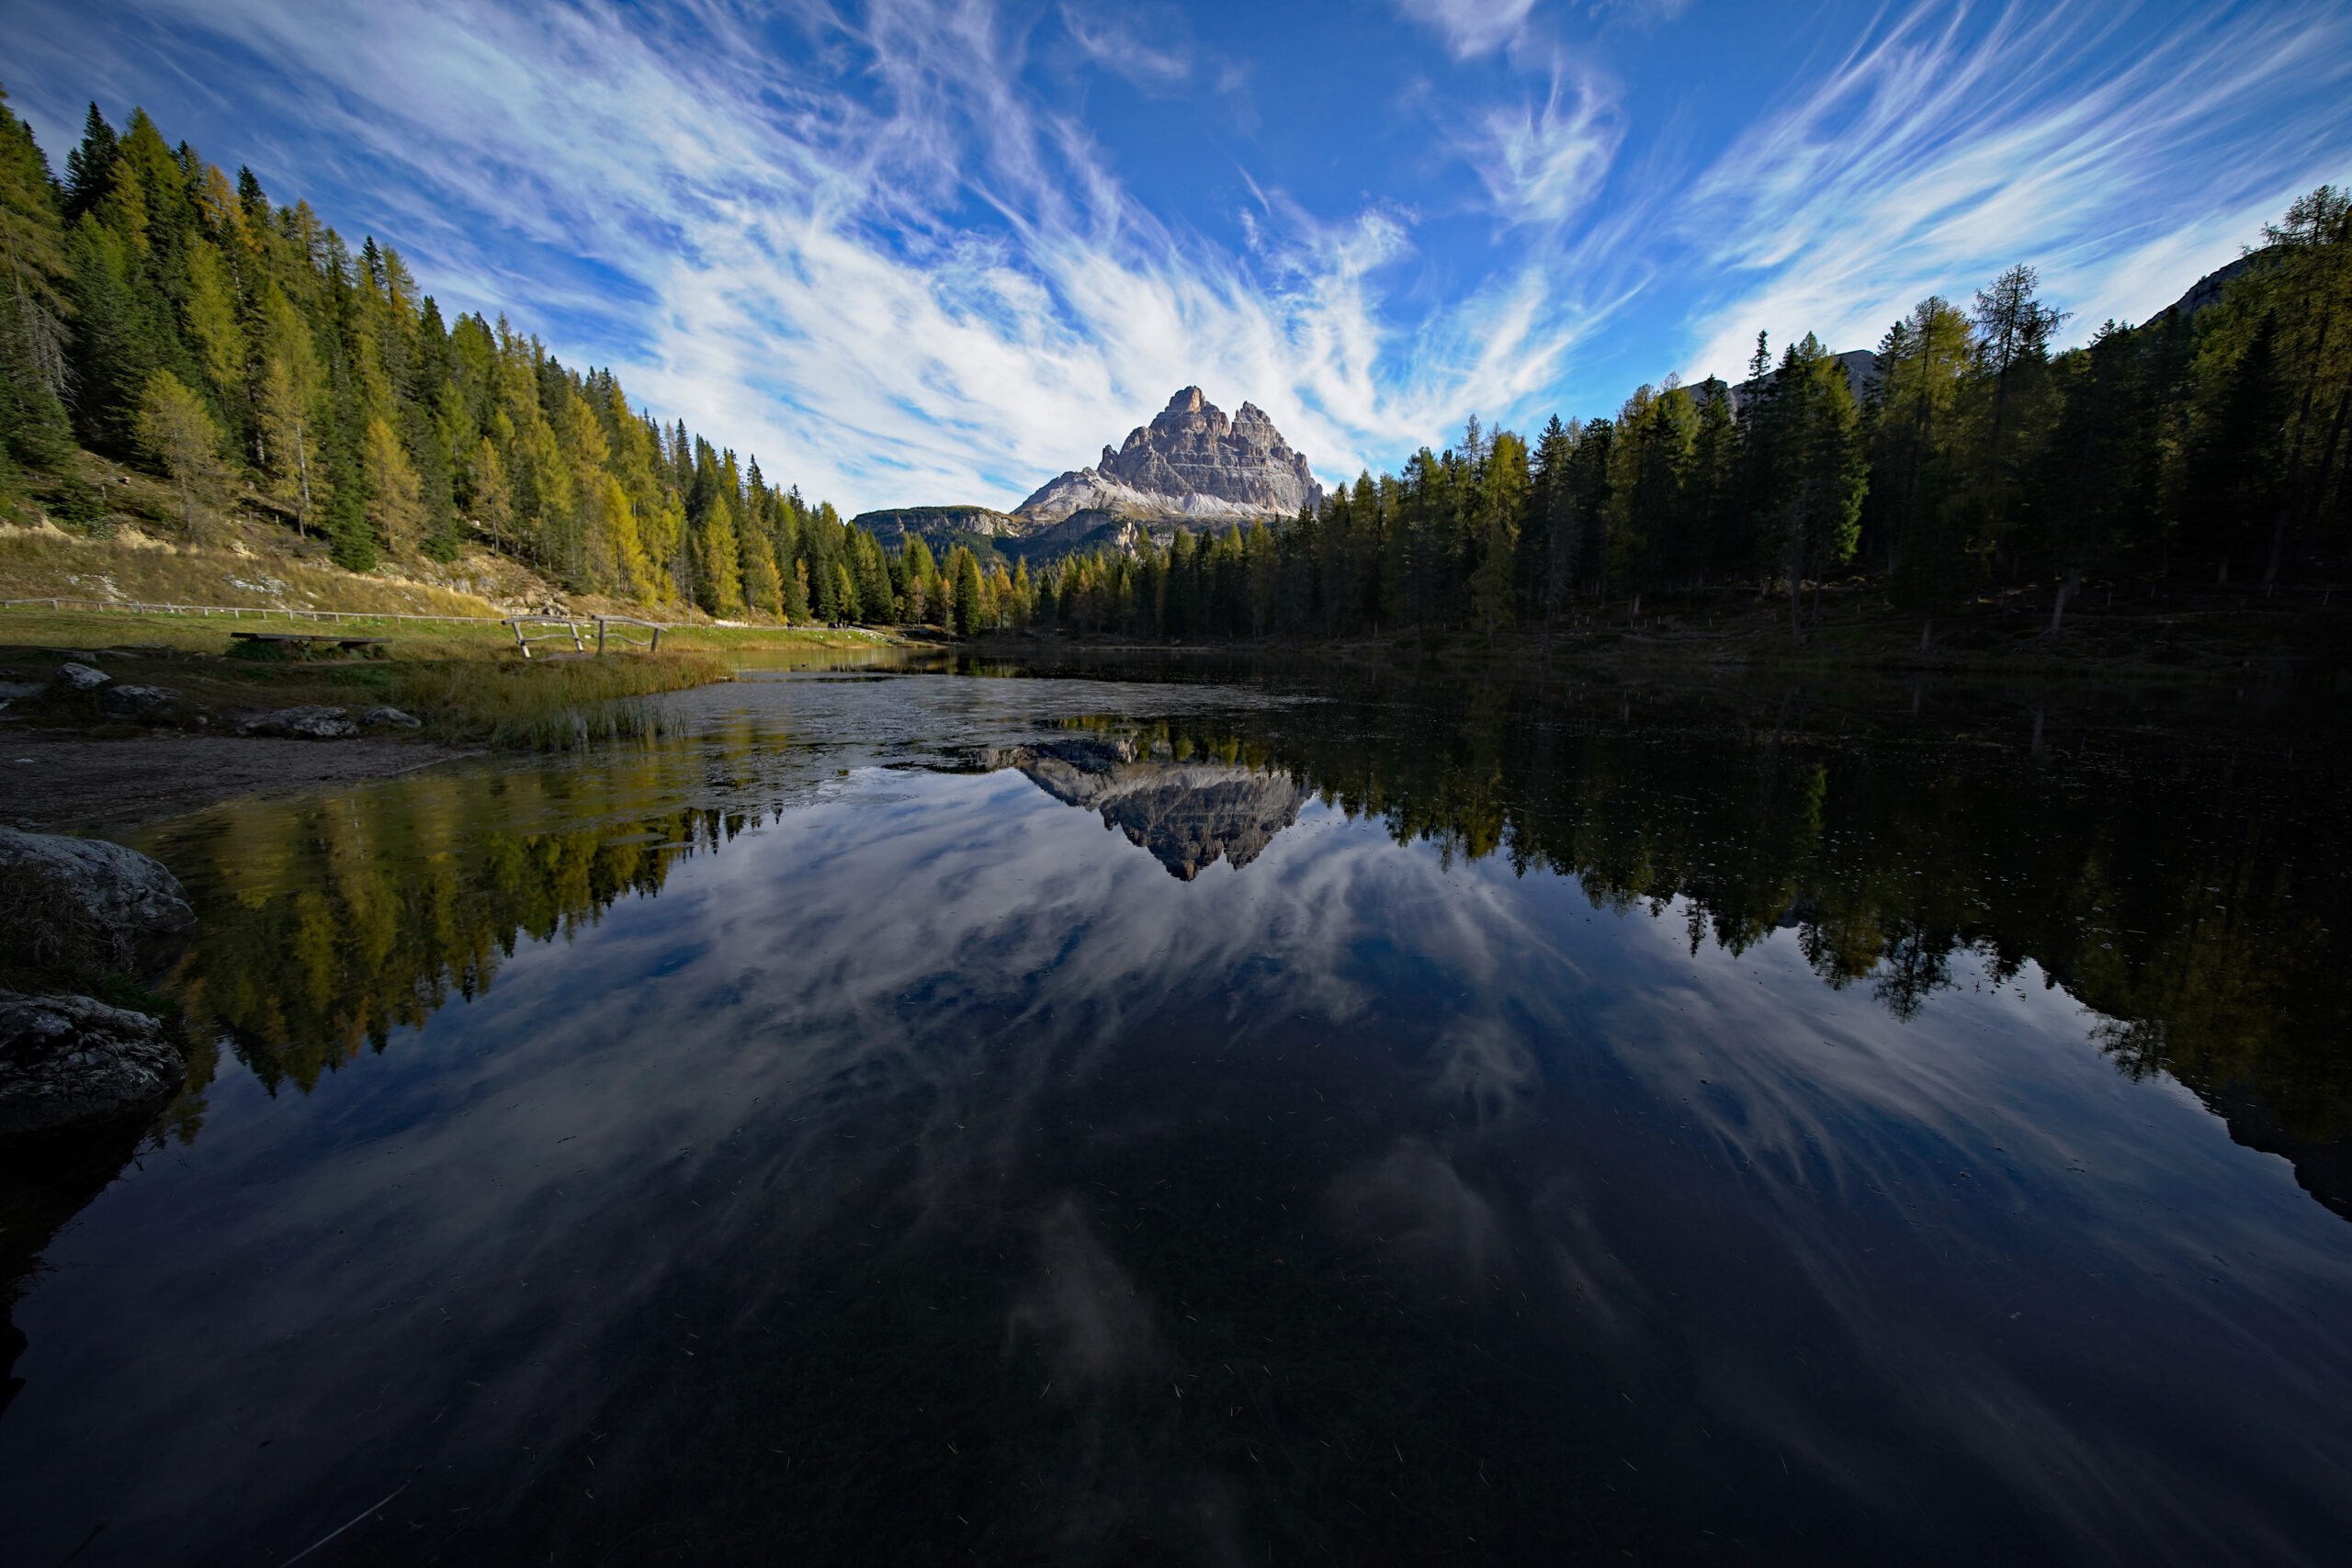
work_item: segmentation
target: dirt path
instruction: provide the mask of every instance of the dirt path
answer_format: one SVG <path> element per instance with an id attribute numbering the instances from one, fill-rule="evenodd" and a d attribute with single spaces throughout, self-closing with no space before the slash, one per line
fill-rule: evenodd
<path id="1" fill-rule="evenodd" d="M 161 731 L 129 739 L 98 739 L 65 731 L 0 723 L 0 823 L 25 829 L 111 829 L 175 816 L 218 801 L 251 795 L 304 790 L 382 777 L 481 753 L 436 744 L 379 738 L 325 741 L 198 735 Z"/>

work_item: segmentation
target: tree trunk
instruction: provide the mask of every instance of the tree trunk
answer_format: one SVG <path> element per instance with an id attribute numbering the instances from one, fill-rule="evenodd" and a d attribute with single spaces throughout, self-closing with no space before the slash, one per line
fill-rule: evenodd
<path id="1" fill-rule="evenodd" d="M 2051 622 L 2046 635 L 2054 637 L 2060 634 L 2064 613 L 2067 604 L 2080 590 L 2082 575 L 2079 570 L 2070 570 L 2057 591 Z"/>

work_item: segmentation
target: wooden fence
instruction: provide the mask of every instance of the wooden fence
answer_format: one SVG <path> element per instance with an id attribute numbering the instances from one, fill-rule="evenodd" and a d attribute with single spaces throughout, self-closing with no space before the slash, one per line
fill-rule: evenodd
<path id="1" fill-rule="evenodd" d="M 503 623 L 511 627 L 525 659 L 532 658 L 531 643 L 569 637 L 576 652 L 586 652 L 582 627 L 593 625 L 595 629 L 595 653 L 605 653 L 608 636 L 615 642 L 657 650 L 664 625 L 628 617 L 597 615 L 590 616 L 528 615 L 503 618 Z M 649 630 L 650 638 L 639 638 L 609 628 L 628 626 Z M 526 635 L 526 627 L 547 628 L 535 635 Z"/>
<path id="2" fill-rule="evenodd" d="M 661 634 L 674 626 L 622 616 L 582 615 L 467 616 L 407 613 L 340 611 L 270 606 L 233 606 L 175 604 L 50 596 L 0 601 L 0 608 L 45 607 L 54 611 L 75 609 L 238 619 L 254 618 L 330 624 L 373 621 L 507 626 L 513 628 L 526 659 L 530 642 L 570 634 L 576 651 L 586 651 L 582 627 L 595 626 L 597 652 L 604 651 L 607 640 L 657 650 Z M 526 626 L 571 628 L 526 637 L 523 629 Z M 610 627 L 634 627 L 649 631 L 650 637 L 633 637 Z"/>

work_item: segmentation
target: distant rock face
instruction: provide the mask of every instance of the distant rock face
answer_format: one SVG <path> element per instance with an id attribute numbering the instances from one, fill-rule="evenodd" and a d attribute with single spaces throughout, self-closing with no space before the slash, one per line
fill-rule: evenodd
<path id="1" fill-rule="evenodd" d="M 2229 284 L 2246 273 L 2267 265 L 2275 258 L 2275 253 L 2267 249 L 2240 256 L 2213 272 L 2203 276 L 2167 309 L 2187 318 L 2219 301 Z M 2161 310 L 2148 319 L 2154 321 L 2166 312 Z"/>
<path id="2" fill-rule="evenodd" d="M 1293 516 L 1306 504 L 1319 504 L 1323 495 L 1304 457 L 1289 446 L 1264 412 L 1245 401 L 1230 421 L 1193 386 L 1180 390 L 1148 425 L 1135 428 L 1117 450 L 1106 446 L 1097 466 L 1063 474 L 1034 493 L 1016 511 L 1016 515 L 1040 523 L 1058 522 L 1077 513 L 1095 510 L 1125 517 L 1214 520 Z"/>
<path id="3" fill-rule="evenodd" d="M 975 505 L 944 505 L 877 510 L 858 514 L 853 522 L 874 536 L 885 548 L 899 548 L 910 534 L 931 541 L 961 533 L 985 536 L 1018 536 L 1028 531 L 1024 521 L 996 510 Z"/>

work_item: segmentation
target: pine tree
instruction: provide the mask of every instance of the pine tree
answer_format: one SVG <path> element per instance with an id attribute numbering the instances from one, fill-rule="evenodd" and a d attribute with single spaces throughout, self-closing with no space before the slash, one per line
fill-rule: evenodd
<path id="1" fill-rule="evenodd" d="M 64 186 L 64 220 L 69 225 L 94 209 L 111 189 L 113 168 L 120 148 L 117 135 L 93 101 L 87 107 L 83 142 L 66 156 L 68 172 Z"/>
<path id="2" fill-rule="evenodd" d="M 752 606 L 767 615 L 781 616 L 786 612 L 783 582 L 767 533 L 756 525 L 744 528 L 741 545 L 741 571 L 745 596 Z"/>
<path id="3" fill-rule="evenodd" d="M 49 468 L 62 467 L 71 441 L 64 402 L 68 261 L 63 228 L 47 164 L 28 127 L 7 108 L 5 92 L 0 92 L 0 468 L 9 461 Z"/>
<path id="4" fill-rule="evenodd" d="M 1514 617 L 1518 535 L 1531 486 L 1526 445 L 1515 433 L 1499 429 L 1493 434 L 1485 457 L 1474 513 L 1478 563 L 1472 576 L 1473 610 L 1487 633 L 1490 647 L 1498 627 L 1511 623 Z"/>
<path id="5" fill-rule="evenodd" d="M 982 624 L 982 586 L 976 558 L 968 548 L 958 545 L 951 556 L 950 568 L 953 582 L 952 626 L 957 637 L 973 636 Z"/>
<path id="6" fill-rule="evenodd" d="M 697 536 L 701 571 L 699 603 L 713 616 L 726 618 L 741 613 L 744 606 L 739 550 L 731 507 L 723 493 L 711 493 Z"/>

